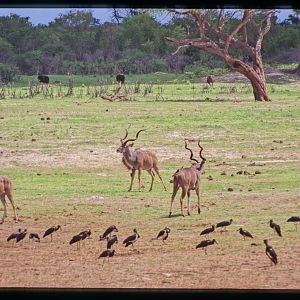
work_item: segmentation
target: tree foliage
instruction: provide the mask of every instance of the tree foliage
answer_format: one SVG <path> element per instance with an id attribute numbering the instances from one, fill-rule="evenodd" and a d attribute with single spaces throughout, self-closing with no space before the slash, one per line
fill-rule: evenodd
<path id="1" fill-rule="evenodd" d="M 0 17 L 0 63 L 10 67 L 18 73 L 32 75 L 38 72 L 49 74 L 110 74 L 118 72 L 132 73 L 165 72 L 182 72 L 196 70 L 202 75 L 200 68 L 217 68 L 224 67 L 224 63 L 220 60 L 216 60 L 214 56 L 203 51 L 193 48 L 185 49 L 176 56 L 171 55 L 175 48 L 164 39 L 165 36 L 174 36 L 181 38 L 190 35 L 195 35 L 198 29 L 191 15 L 175 15 L 165 23 L 159 22 L 155 16 L 158 10 L 133 9 L 131 10 L 120 10 L 118 23 L 113 17 L 111 22 L 102 23 L 88 10 L 73 10 L 61 15 L 48 25 L 32 25 L 29 19 L 14 14 Z M 272 26 L 265 38 L 262 50 L 262 56 L 266 61 L 271 62 L 293 49 L 300 49 L 300 23 L 295 21 L 278 23 L 275 16 L 271 18 Z M 239 20 L 234 17 L 224 25 L 228 31 L 235 27 Z M 215 12 L 209 15 L 211 24 L 216 24 L 219 16 Z M 242 54 L 238 48 L 229 50 L 236 54 Z M 249 40 L 255 38 L 249 34 Z M 296 12 L 293 17 L 298 18 Z"/>

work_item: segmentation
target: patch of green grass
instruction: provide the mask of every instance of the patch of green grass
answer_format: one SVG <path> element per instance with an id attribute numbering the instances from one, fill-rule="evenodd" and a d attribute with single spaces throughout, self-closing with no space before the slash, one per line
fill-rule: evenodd
<path id="1" fill-rule="evenodd" d="M 272 102 L 254 102 L 251 89 L 246 84 L 221 84 L 204 94 L 200 84 L 193 89 L 191 84 L 161 84 L 153 86 L 153 93 L 146 96 L 134 94 L 131 101 L 111 102 L 105 101 L 100 98 L 92 98 L 84 94 L 79 97 L 79 86 L 74 89 L 75 96 L 59 98 L 44 98 L 40 96 L 26 99 L 4 99 L 0 101 L 0 127 L 1 174 L 10 176 L 14 183 L 16 201 L 26 216 L 43 214 L 54 215 L 57 210 L 69 210 L 73 202 L 82 214 L 98 214 L 98 208 L 105 211 L 108 204 L 113 207 L 116 216 L 125 216 L 129 221 L 131 213 L 138 220 L 159 219 L 168 213 L 172 189 L 171 176 L 180 166 L 190 166 L 189 155 L 184 148 L 184 138 L 200 138 L 204 147 L 204 154 L 207 159 L 206 172 L 202 179 L 201 195 L 202 213 L 200 217 L 211 221 L 221 218 L 226 210 L 226 215 L 248 216 L 253 223 L 272 214 L 280 216 L 281 209 L 284 216 L 299 209 L 293 196 L 299 193 L 299 160 L 297 154 L 299 150 L 299 117 L 300 109 L 297 97 L 300 89 L 299 85 L 275 85 L 271 92 Z M 149 148 L 158 154 L 161 173 L 168 188 L 168 192 L 164 192 L 156 175 L 153 190 L 149 194 L 150 176 L 144 170 L 141 177 L 146 189 L 142 192 L 138 192 L 137 173 L 132 193 L 127 192 L 131 178 L 121 161 L 121 156 L 115 152 L 128 124 L 132 124 L 128 135 L 132 138 L 141 127 L 146 129 L 135 143 L 135 147 Z M 290 205 L 284 202 L 275 207 L 262 201 L 259 216 L 255 211 L 256 206 L 247 204 L 257 198 L 272 198 L 284 192 L 292 199 Z M 258 169 L 263 173 L 255 176 L 240 176 L 235 173 L 242 168 L 252 173 Z M 264 167 L 248 167 L 252 161 L 267 161 Z M 103 204 L 98 204 L 89 199 L 94 196 L 104 197 Z M 190 223 L 200 220 L 194 207 Z M 179 190 L 174 205 L 174 212 L 179 212 Z M 156 101 L 156 94 L 163 89 L 164 100 Z M 199 150 L 196 144 L 191 144 L 196 156 Z M 196 205 L 196 194 L 192 192 L 192 203 Z M 126 209 L 122 211 L 122 202 L 126 201 Z M 226 171 L 226 176 L 219 175 L 222 171 Z M 212 182 L 207 179 L 208 175 L 213 177 Z M 234 192 L 228 192 L 229 187 L 233 188 Z M 105 176 L 96 175 L 103 172 Z M 208 96 L 211 100 L 205 100 Z"/>

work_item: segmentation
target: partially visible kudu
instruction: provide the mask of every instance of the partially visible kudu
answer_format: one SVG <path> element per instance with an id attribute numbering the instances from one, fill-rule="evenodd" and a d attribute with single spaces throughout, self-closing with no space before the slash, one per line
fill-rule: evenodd
<path id="1" fill-rule="evenodd" d="M 13 198 L 13 188 L 11 180 L 7 177 L 6 176 L 2 176 L 1 178 L 0 176 L 0 199 L 3 205 L 4 209 L 4 211 L 2 219 L 0 223 L 1 225 L 4 221 L 4 220 L 7 216 L 7 206 L 5 198 L 5 194 L 7 196 L 13 208 L 14 212 L 14 218 L 17 222 L 18 220 L 18 218 L 16 213 L 16 209 Z"/>
<path id="2" fill-rule="evenodd" d="M 209 75 L 207 78 L 207 83 L 210 84 L 208 85 L 213 87 L 214 81 L 214 79 L 212 75 Z"/>
<path id="3" fill-rule="evenodd" d="M 183 189 L 180 197 L 180 201 L 181 209 L 182 216 L 184 216 L 183 209 L 183 200 L 187 193 L 188 199 L 188 208 L 187 212 L 190 216 L 190 191 L 195 189 L 198 199 L 198 214 L 200 214 L 200 196 L 199 192 L 200 184 L 200 177 L 204 171 L 204 164 L 206 160 L 201 154 L 203 150 L 200 144 L 200 140 L 198 141 L 198 145 L 200 149 L 199 155 L 202 160 L 201 162 L 194 158 L 193 157 L 193 153 L 191 149 L 187 147 L 187 140 L 185 140 L 185 148 L 191 152 L 190 160 L 197 162 L 190 167 L 178 169 L 174 174 L 171 183 L 173 182 L 173 192 L 171 200 L 171 205 L 170 209 L 169 216 L 170 217 L 172 213 L 172 206 L 176 195 L 179 188 Z"/>
<path id="4" fill-rule="evenodd" d="M 131 182 L 128 191 L 131 191 L 136 170 L 138 170 L 139 191 L 141 191 L 141 171 L 146 170 L 150 175 L 152 179 L 151 184 L 149 191 L 151 191 L 153 186 L 155 171 L 162 183 L 165 191 L 167 191 L 165 185 L 161 176 L 159 172 L 158 164 L 158 160 L 155 154 L 149 150 L 135 149 L 132 148 L 134 144 L 132 143 L 127 145 L 128 141 L 129 142 L 135 141 L 141 132 L 146 130 L 142 129 L 138 131 L 135 138 L 131 139 L 125 140 L 128 134 L 128 129 L 126 129 L 126 134 L 124 138 L 120 139 L 121 145 L 116 151 L 123 154 L 122 162 L 128 169 L 132 170 L 131 177 Z"/>

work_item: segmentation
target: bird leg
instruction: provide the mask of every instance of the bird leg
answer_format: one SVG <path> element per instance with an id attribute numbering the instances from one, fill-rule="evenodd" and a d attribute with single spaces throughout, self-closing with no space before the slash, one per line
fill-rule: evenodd
<path id="1" fill-rule="evenodd" d="M 206 255 L 207 255 L 207 251 L 205 247 L 204 250 Z"/>

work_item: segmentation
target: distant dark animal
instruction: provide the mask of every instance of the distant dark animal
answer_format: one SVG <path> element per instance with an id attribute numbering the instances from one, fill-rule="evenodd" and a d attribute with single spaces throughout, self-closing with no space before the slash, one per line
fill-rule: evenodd
<path id="1" fill-rule="evenodd" d="M 133 230 L 134 234 L 126 238 L 123 242 L 124 245 L 125 243 L 125 247 L 129 247 L 127 246 L 132 245 L 133 247 L 133 245 L 138 239 L 139 237 L 140 239 L 140 236 L 137 231 L 137 229 L 135 229 Z"/>
<path id="2" fill-rule="evenodd" d="M 281 229 L 279 225 L 273 222 L 273 220 L 270 220 L 270 226 L 274 231 L 275 232 L 281 237 L 282 237 L 281 230 Z"/>
<path id="3" fill-rule="evenodd" d="M 118 230 L 116 226 L 115 225 L 111 225 L 113 226 L 108 227 L 102 235 L 100 235 L 99 239 L 100 241 L 105 240 L 105 239 L 109 234 L 110 236 L 112 232 L 118 232 Z"/>
<path id="4" fill-rule="evenodd" d="M 167 227 L 164 228 L 164 229 L 159 232 L 156 238 L 156 239 L 160 239 L 161 238 L 164 244 L 166 239 L 167 240 L 168 237 L 171 230 Z"/>
<path id="5" fill-rule="evenodd" d="M 199 243 L 196 247 L 196 249 L 201 248 L 203 248 L 205 252 L 205 254 L 207 254 L 206 249 L 207 246 L 212 245 L 215 243 L 217 243 L 218 244 L 216 240 L 214 239 L 212 240 L 204 240 Z"/>
<path id="6" fill-rule="evenodd" d="M 13 233 L 9 236 L 8 235 L 7 242 L 9 242 L 11 240 L 16 239 L 19 233 L 20 235 L 21 231 L 21 228 L 19 228 L 18 231 Z"/>
<path id="7" fill-rule="evenodd" d="M 251 233 L 247 231 L 242 229 L 241 227 L 238 231 L 239 231 L 239 232 L 243 237 L 245 241 L 245 237 L 253 238 L 253 237 Z"/>
<path id="8" fill-rule="evenodd" d="M 208 86 L 213 86 L 214 82 L 214 79 L 212 75 L 209 75 L 207 78 L 207 83 L 210 85 Z"/>
<path id="9" fill-rule="evenodd" d="M 40 242 L 40 238 L 38 234 L 34 232 L 31 232 L 29 235 L 29 239 L 34 240 L 32 241 Z"/>
<path id="10" fill-rule="evenodd" d="M 106 237 L 107 243 L 107 250 L 111 249 L 115 243 L 118 243 L 118 239 L 116 235 L 111 236 L 110 237 L 108 236 Z"/>
<path id="11" fill-rule="evenodd" d="M 294 216 L 290 217 L 287 221 L 288 222 L 293 222 L 296 228 L 296 232 L 297 230 L 297 226 L 300 221 L 300 216 Z"/>
<path id="12" fill-rule="evenodd" d="M 25 229 L 17 235 L 16 239 L 16 243 L 18 243 L 18 242 L 23 240 L 27 234 L 27 229 Z"/>
<path id="13" fill-rule="evenodd" d="M 38 75 L 38 81 L 41 83 L 49 84 L 49 77 L 45 75 Z"/>
<path id="14" fill-rule="evenodd" d="M 119 85 L 123 85 L 125 82 L 125 75 L 123 74 L 118 74 L 116 77 L 116 81 L 117 81 Z"/>
<path id="15" fill-rule="evenodd" d="M 271 261 L 271 266 L 272 264 L 272 263 L 277 264 L 278 262 L 277 255 L 272 246 L 268 244 L 268 240 L 264 240 L 264 242 L 266 246 L 266 250 L 265 252 L 266 254 L 269 258 Z"/>
<path id="16" fill-rule="evenodd" d="M 215 225 L 212 225 L 212 227 L 207 228 L 203 230 L 200 234 L 201 235 L 208 235 L 208 234 L 213 232 L 215 229 Z"/>
<path id="17" fill-rule="evenodd" d="M 11 180 L 6 176 L 0 176 L 0 200 L 4 208 L 4 211 L 2 219 L 1 218 L 0 224 L 2 224 L 7 216 L 7 204 L 5 198 L 5 196 L 7 196 L 13 208 L 14 214 L 14 219 L 17 223 L 18 219 L 16 211 L 16 207 L 14 203 L 13 196 L 13 186 Z"/>
<path id="18" fill-rule="evenodd" d="M 224 221 L 217 223 L 216 228 L 221 227 L 221 228 L 225 227 L 225 231 L 226 231 L 226 227 L 230 225 L 231 225 L 231 224 L 233 220 L 231 219 L 228 221 Z"/>
<path id="19" fill-rule="evenodd" d="M 52 240 L 52 234 L 58 230 L 59 228 L 61 231 L 61 226 L 59 225 L 55 226 L 53 226 L 47 229 L 44 234 L 43 237 L 44 238 L 49 235 L 51 236 L 51 242 Z"/>

